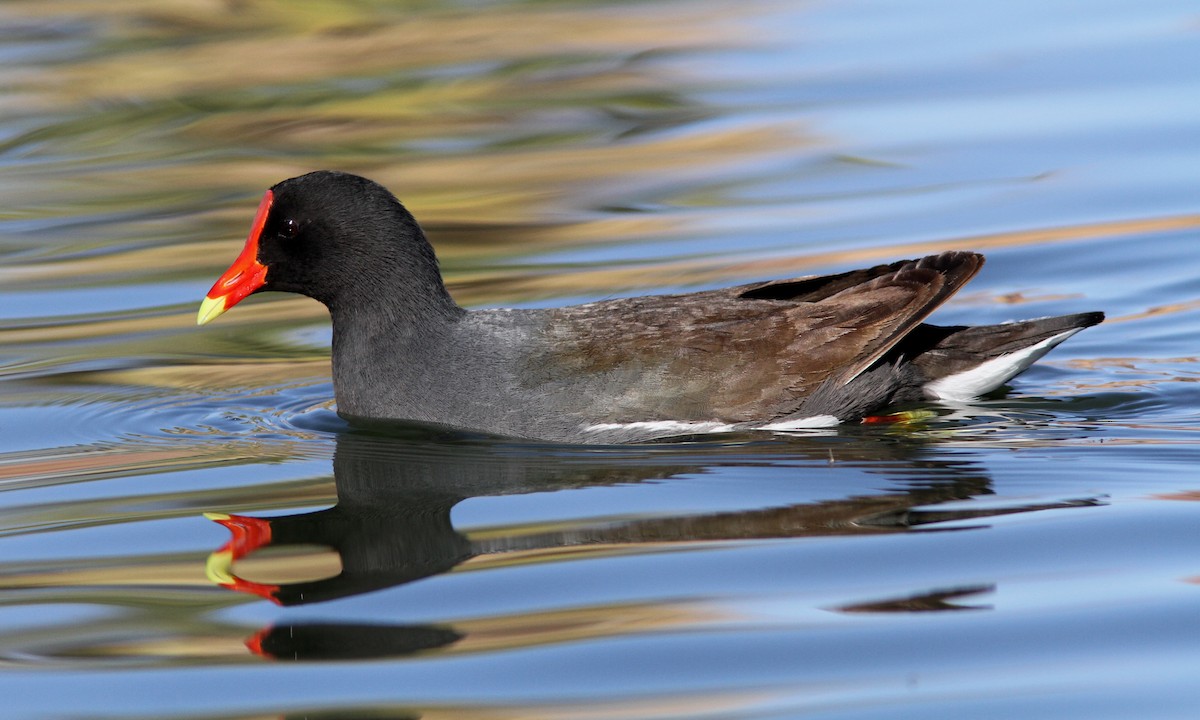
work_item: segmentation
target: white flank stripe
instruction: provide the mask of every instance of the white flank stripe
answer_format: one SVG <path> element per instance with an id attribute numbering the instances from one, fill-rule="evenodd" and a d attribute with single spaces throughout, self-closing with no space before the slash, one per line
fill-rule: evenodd
<path id="1" fill-rule="evenodd" d="M 928 398 L 949 401 L 970 401 L 996 389 L 1026 369 L 1056 346 L 1084 328 L 1073 328 L 1024 349 L 989 360 L 969 370 L 945 377 L 925 385 L 924 390 Z"/>
<path id="2" fill-rule="evenodd" d="M 603 423 L 588 426 L 584 428 L 584 432 L 597 432 L 621 430 L 634 430 L 650 432 L 674 432 L 705 433 L 728 432 L 734 429 L 733 425 L 728 424 L 717 421 L 680 421 L 666 420 L 664 421 L 641 421 L 625 423 Z"/>
<path id="3" fill-rule="evenodd" d="M 650 433 L 677 433 L 681 434 L 724 433 L 736 430 L 740 426 L 717 421 L 685 421 L 663 420 L 661 421 L 640 421 L 625 423 L 603 423 L 586 426 L 584 432 L 593 433 L 597 432 L 630 431 Z M 818 415 L 776 422 L 756 427 L 741 425 L 743 429 L 779 431 L 826 428 L 841 424 L 837 418 L 831 415 Z"/>
<path id="4" fill-rule="evenodd" d="M 807 417 L 777 422 L 761 426 L 755 429 L 764 430 L 774 430 L 776 431 L 806 429 L 825 428 L 836 426 L 842 423 L 835 416 L 829 415 L 817 415 Z"/>

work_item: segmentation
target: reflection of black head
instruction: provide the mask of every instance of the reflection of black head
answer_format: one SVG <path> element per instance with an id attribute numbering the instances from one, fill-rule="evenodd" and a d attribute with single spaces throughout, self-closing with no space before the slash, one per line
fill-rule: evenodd
<path id="1" fill-rule="evenodd" d="M 271 546 L 277 548 L 288 545 L 312 545 L 328 547 L 337 551 L 341 564 L 341 572 L 334 577 L 278 585 L 270 595 L 281 606 L 320 602 L 402 584 L 447 571 L 470 556 L 468 540 L 454 531 L 450 521 L 451 500 L 413 496 L 411 504 L 403 508 L 350 506 L 340 504 L 332 508 L 307 514 L 270 519 L 272 530 Z"/>
<path id="2" fill-rule="evenodd" d="M 372 591 L 445 572 L 470 556 L 469 541 L 451 527 L 450 510 L 462 497 L 441 488 L 457 463 L 424 462 L 404 451 L 413 449 L 400 440 L 387 452 L 388 443 L 349 433 L 339 439 L 333 467 L 339 500 L 336 506 L 315 512 L 268 518 L 214 517 L 233 531 L 236 539 L 226 547 L 226 564 L 266 547 L 313 546 L 335 550 L 342 568 L 335 576 L 268 586 L 228 574 L 222 585 L 266 597 L 281 605 L 309 604 Z M 252 539 L 239 545 L 238 537 Z"/>

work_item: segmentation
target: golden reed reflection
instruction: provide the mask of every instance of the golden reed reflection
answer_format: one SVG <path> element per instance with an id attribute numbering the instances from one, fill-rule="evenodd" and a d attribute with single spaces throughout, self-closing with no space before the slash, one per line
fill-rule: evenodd
<path id="1" fill-rule="evenodd" d="M 835 265 L 867 265 L 906 256 L 915 257 L 951 249 L 982 251 L 995 248 L 1042 245 L 1167 232 L 1200 227 L 1200 215 L 1189 214 L 1156 218 L 1081 224 L 1049 229 L 1036 229 L 932 241 L 891 244 L 884 246 L 738 261 L 723 257 L 668 262 L 636 267 L 613 268 L 534 276 L 494 274 L 489 279 L 455 283 L 451 277 L 451 287 L 457 297 L 464 297 L 466 302 L 487 302 L 499 297 L 526 298 L 606 292 L 615 287 L 628 288 L 651 287 L 662 284 L 664 277 L 679 285 L 783 276 Z M 1161 313 L 1191 309 L 1189 304 L 1158 310 Z M 1012 296 L 997 296 L 995 302 L 1012 302 Z"/>

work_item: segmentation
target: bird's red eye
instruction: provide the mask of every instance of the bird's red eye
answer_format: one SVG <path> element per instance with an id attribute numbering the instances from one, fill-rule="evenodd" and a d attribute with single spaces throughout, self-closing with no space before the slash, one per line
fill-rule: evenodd
<path id="1" fill-rule="evenodd" d="M 295 220 L 289 218 L 280 223 L 278 236 L 285 239 L 291 239 L 297 236 L 299 229 L 299 223 Z"/>

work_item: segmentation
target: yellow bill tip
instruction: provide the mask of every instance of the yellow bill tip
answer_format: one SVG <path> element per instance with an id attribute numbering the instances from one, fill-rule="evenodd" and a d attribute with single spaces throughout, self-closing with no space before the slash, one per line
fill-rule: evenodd
<path id="1" fill-rule="evenodd" d="M 235 578 L 232 573 L 233 555 L 230 551 L 219 551 L 210 554 L 206 560 L 205 567 L 206 576 L 210 582 L 219 585 L 231 585 L 235 583 Z"/>
<path id="2" fill-rule="evenodd" d="M 206 296 L 200 306 L 197 318 L 197 325 L 203 325 L 211 321 L 226 311 L 225 300 L 223 297 L 214 298 Z"/>

